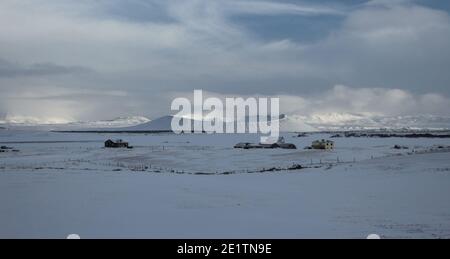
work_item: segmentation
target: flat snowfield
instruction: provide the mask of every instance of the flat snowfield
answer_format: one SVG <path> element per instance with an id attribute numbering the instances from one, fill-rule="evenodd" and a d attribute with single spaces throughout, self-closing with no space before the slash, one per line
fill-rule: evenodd
<path id="1" fill-rule="evenodd" d="M 331 139 L 329 134 L 316 134 L 299 138 L 294 134 L 284 134 L 286 141 L 297 145 L 298 150 L 250 150 L 232 149 L 239 142 L 258 142 L 259 138 L 251 135 L 95 134 L 56 133 L 39 131 L 0 130 L 0 145 L 13 148 L 0 153 L 0 238 L 64 238 L 70 234 L 77 234 L 84 238 L 365 238 L 370 234 L 377 234 L 385 238 L 450 238 L 450 140 L 422 138 L 335 138 L 336 149 L 332 151 L 315 151 L 302 149 L 318 139 Z M 130 142 L 134 149 L 104 149 L 103 144 L 106 139 L 120 139 Z M 394 149 L 395 144 L 406 149 Z"/>

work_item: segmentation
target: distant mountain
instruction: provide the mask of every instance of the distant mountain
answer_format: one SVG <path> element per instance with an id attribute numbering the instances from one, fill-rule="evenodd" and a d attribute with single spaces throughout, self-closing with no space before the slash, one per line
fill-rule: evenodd
<path id="1" fill-rule="evenodd" d="M 44 126 L 67 127 L 84 128 L 107 127 L 125 127 L 137 125 L 151 121 L 148 118 L 139 116 L 131 116 L 129 117 L 120 117 L 110 120 L 88 121 L 68 122 L 64 120 L 51 119 L 45 120 L 40 119 L 32 117 L 11 117 L 0 120 L 0 124 L 4 125 L 21 126 Z"/>
<path id="2" fill-rule="evenodd" d="M 131 127 L 121 128 L 121 130 L 130 131 L 171 131 L 171 123 L 174 116 L 166 116 L 159 118 L 149 122 Z M 317 131 L 315 128 L 305 123 L 298 117 L 293 117 L 282 115 L 280 118 L 280 130 L 283 132 L 290 132 L 299 131 L 306 132 Z M 194 120 L 190 120 L 192 125 L 193 121 Z M 238 123 L 244 123 L 243 121 Z M 246 120 L 249 121 L 248 117 Z"/>
<path id="3" fill-rule="evenodd" d="M 159 118 L 145 123 L 133 126 L 124 128 L 121 128 L 121 130 L 128 131 L 171 131 L 171 123 L 173 116 L 165 116 L 160 118 Z"/>
<path id="4" fill-rule="evenodd" d="M 51 125 L 66 124 L 70 122 L 68 121 L 63 119 L 55 118 L 50 118 L 44 119 L 35 117 L 25 116 L 8 116 L 0 120 L 0 125 L 7 125 L 28 126 L 47 125 Z"/>
<path id="5" fill-rule="evenodd" d="M 282 115 L 280 119 L 280 131 L 283 132 L 312 132 L 317 131 L 317 128 L 305 122 L 301 116 L 290 116 Z"/>
<path id="6" fill-rule="evenodd" d="M 111 129 L 124 127 L 128 127 L 138 125 L 151 121 L 147 117 L 133 116 L 130 117 L 120 117 L 115 119 L 109 120 L 90 121 L 70 122 L 61 122 L 53 120 L 46 120 L 44 121 L 32 118 L 7 118 L 3 120 L 0 120 L 0 127 L 11 129 L 15 129 L 40 130 L 44 131 L 53 130 L 80 130 Z"/>
<path id="7" fill-rule="evenodd" d="M 356 130 L 379 129 L 408 129 L 415 130 L 419 129 L 440 130 L 450 130 L 450 117 L 429 115 L 403 116 L 384 116 L 365 114 L 341 113 L 323 113 L 308 116 L 296 115 L 281 115 L 279 119 L 281 132 L 308 132 L 328 130 Z M 147 117 L 134 116 L 130 117 L 121 117 L 110 120 L 106 120 L 64 123 L 57 123 L 51 120 L 46 121 L 42 121 L 30 118 L 17 118 L 0 120 L 0 127 L 9 129 L 22 128 L 41 130 L 97 130 L 106 131 L 110 130 L 115 131 L 171 131 L 171 123 L 174 116 L 166 116 L 150 121 Z M 248 116 L 245 121 L 249 121 Z M 245 123 L 240 121 L 239 124 Z"/>
<path id="8" fill-rule="evenodd" d="M 132 126 L 139 125 L 150 122 L 148 118 L 140 116 L 132 116 L 128 117 L 119 117 L 115 119 L 109 120 L 90 121 L 69 123 L 68 125 L 69 127 L 84 128 L 113 128 L 128 127 Z"/>
<path id="9" fill-rule="evenodd" d="M 360 114 L 334 113 L 329 113 L 325 114 L 318 114 L 310 116 L 304 116 L 300 118 L 306 123 L 321 130 L 353 130 L 376 129 L 416 129 L 445 130 L 450 129 L 450 117 L 430 115 L 400 116 L 384 116 Z"/>

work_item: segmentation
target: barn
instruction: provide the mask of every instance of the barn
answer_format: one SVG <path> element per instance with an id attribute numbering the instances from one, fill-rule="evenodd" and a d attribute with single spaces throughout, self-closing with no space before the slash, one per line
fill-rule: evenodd
<path id="1" fill-rule="evenodd" d="M 107 140 L 105 143 L 105 148 L 128 148 L 130 147 L 128 142 L 124 142 L 124 141 L 119 139 L 119 140 L 114 141 L 110 140 Z"/>

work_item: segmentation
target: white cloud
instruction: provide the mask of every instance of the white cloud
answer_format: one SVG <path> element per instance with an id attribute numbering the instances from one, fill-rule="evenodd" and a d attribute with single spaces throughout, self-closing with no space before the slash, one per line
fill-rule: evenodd
<path id="1" fill-rule="evenodd" d="M 231 0 L 227 1 L 223 1 L 225 5 L 225 9 L 233 14 L 240 13 L 246 14 L 269 15 L 289 14 L 298 15 L 343 15 L 344 11 L 334 8 L 324 6 L 316 5 L 304 5 L 288 3 L 278 2 L 263 1 L 251 0 Z"/>
<path id="2" fill-rule="evenodd" d="M 373 88 L 354 88 L 337 84 L 332 90 L 320 94 L 309 96 L 281 96 L 281 110 L 288 114 L 302 115 L 307 116 L 322 114 L 338 113 L 345 114 L 356 114 L 368 116 L 390 116 L 413 115 L 425 115 L 430 114 L 446 116 L 450 108 L 450 99 L 437 94 L 430 93 L 421 95 L 419 94 L 415 95 L 408 91 L 397 89 Z"/>
<path id="3" fill-rule="evenodd" d="M 387 7 L 391 6 L 400 5 L 411 3 L 415 2 L 413 1 L 415 0 L 372 0 L 367 2 L 363 5 L 370 6 Z"/>
<path id="4" fill-rule="evenodd" d="M 225 98 L 242 98 L 246 99 L 250 97 L 276 97 L 280 98 L 280 112 L 289 115 L 309 116 L 329 114 L 340 114 L 368 116 L 392 116 L 415 115 L 427 115 L 431 114 L 438 115 L 447 116 L 450 109 L 450 99 L 435 93 L 419 94 L 414 94 L 408 91 L 399 89 L 352 87 L 341 85 L 337 85 L 326 91 L 310 95 L 265 95 L 261 94 L 243 95 L 238 93 L 228 94 L 209 92 L 203 92 L 204 99 L 215 97 L 225 102 Z M 180 97 L 187 98 L 193 100 L 193 92 L 177 92 L 170 95 L 172 99 Z"/>

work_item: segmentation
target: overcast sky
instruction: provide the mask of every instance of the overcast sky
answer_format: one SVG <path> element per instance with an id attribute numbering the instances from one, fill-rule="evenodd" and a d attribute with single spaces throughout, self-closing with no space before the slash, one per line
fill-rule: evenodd
<path id="1" fill-rule="evenodd" d="M 110 119 L 118 116 L 143 115 L 152 118 L 168 114 L 172 98 L 191 93 L 193 89 L 201 89 L 220 96 L 253 95 L 282 96 L 282 108 L 285 113 L 310 114 L 321 112 L 345 112 L 387 115 L 427 114 L 450 115 L 450 1 L 430 0 L 301 0 L 96 0 L 0 0 L 0 118 L 34 118 L 49 122 L 81 120 Z"/>

